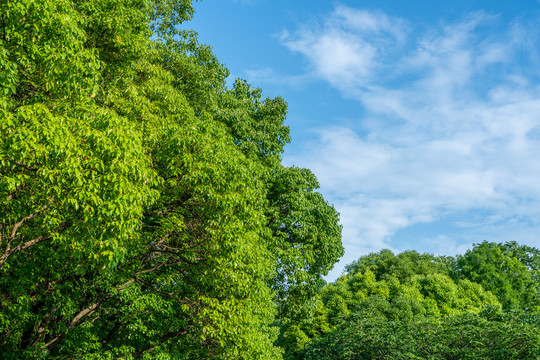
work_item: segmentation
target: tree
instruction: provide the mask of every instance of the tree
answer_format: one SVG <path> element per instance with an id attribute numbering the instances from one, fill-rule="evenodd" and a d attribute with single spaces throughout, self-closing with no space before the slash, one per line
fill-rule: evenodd
<path id="1" fill-rule="evenodd" d="M 401 282 L 405 281 L 415 275 L 425 275 L 435 273 L 439 273 L 449 275 L 454 271 L 454 258 L 446 256 L 437 256 L 430 254 L 422 254 L 415 251 L 405 251 L 396 255 L 391 251 L 386 248 L 377 253 L 371 253 L 361 257 L 357 260 L 346 266 L 346 271 L 349 273 L 364 272 L 368 269 L 374 273 L 378 281 L 389 276 L 396 278 Z"/>
<path id="2" fill-rule="evenodd" d="M 383 316 L 365 317 L 361 314 L 351 316 L 344 324 L 311 343 L 305 350 L 302 358 L 307 360 L 376 359 L 512 359 L 536 359 L 540 353 L 540 336 L 538 319 L 525 319 L 518 315 L 503 315 L 493 316 L 487 312 L 483 314 L 468 314 L 443 318 L 418 318 L 410 320 L 391 320 Z"/>
<path id="3" fill-rule="evenodd" d="M 349 271 L 334 282 L 323 287 L 312 315 L 292 322 L 281 336 L 286 347 L 286 356 L 291 359 L 302 359 L 302 352 L 312 341 L 316 342 L 332 333 L 347 326 L 346 323 L 355 318 L 375 320 L 381 318 L 399 323 L 428 318 L 439 319 L 471 313 L 481 313 L 486 307 L 501 308 L 501 304 L 491 292 L 484 290 L 481 285 L 465 279 L 452 279 L 454 264 L 453 258 L 441 257 L 409 251 L 395 255 L 389 250 L 383 250 L 378 253 L 365 255 L 347 267 Z"/>
<path id="4" fill-rule="evenodd" d="M 0 342 L 5 358 L 33 357 L 106 359 L 117 358 L 173 358 L 280 359 L 282 350 L 274 345 L 279 329 L 271 324 L 296 317 L 296 308 L 310 308 L 323 277 L 342 253 L 337 213 L 316 191 L 318 184 L 311 171 L 281 166 L 283 147 L 290 139 L 285 125 L 286 104 L 281 98 L 261 100 L 261 91 L 240 80 L 229 90 L 225 82 L 228 72 L 207 47 L 198 43 L 195 33 L 176 27 L 194 14 L 190 0 L 131 1 L 27 0 L 2 2 L 0 30 L 0 112 Z"/>
<path id="5" fill-rule="evenodd" d="M 481 285 L 465 280 L 454 282 L 449 276 L 435 273 L 427 275 L 419 275 L 412 278 L 404 287 L 403 294 L 419 300 L 421 304 L 425 307 L 428 314 L 445 316 L 452 315 L 460 315 L 466 313 L 478 313 L 487 306 L 492 306 L 496 307 L 501 305 L 496 297 L 491 293 L 483 289 Z"/>
<path id="6" fill-rule="evenodd" d="M 504 251 L 508 255 L 516 258 L 523 264 L 528 267 L 531 274 L 532 279 L 538 283 L 540 280 L 540 250 L 536 248 L 518 244 L 517 242 L 511 241 L 503 244 L 499 244 Z"/>
<path id="7" fill-rule="evenodd" d="M 502 244 L 490 243 L 486 241 L 474 246 L 473 250 L 468 250 L 463 256 L 459 256 L 457 262 L 459 276 L 480 284 L 486 289 L 494 293 L 506 309 L 514 308 L 521 309 L 531 309 L 538 306 L 538 283 L 533 279 L 532 274 L 528 267 L 512 254 L 513 252 L 504 248 Z"/>

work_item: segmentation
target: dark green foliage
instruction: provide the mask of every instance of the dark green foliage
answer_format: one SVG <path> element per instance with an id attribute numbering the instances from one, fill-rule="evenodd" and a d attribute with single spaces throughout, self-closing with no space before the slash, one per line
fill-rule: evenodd
<path id="1" fill-rule="evenodd" d="M 428 318 L 392 320 L 390 317 L 380 316 L 380 312 L 375 316 L 368 316 L 364 311 L 350 316 L 344 324 L 312 343 L 303 353 L 303 359 L 310 360 L 394 359 L 497 359 L 501 360 L 514 359 L 536 359 L 540 357 L 540 325 L 538 316 L 531 318 L 525 318 L 519 315 L 508 314 L 492 316 L 488 314 L 468 314 L 443 318 Z"/>

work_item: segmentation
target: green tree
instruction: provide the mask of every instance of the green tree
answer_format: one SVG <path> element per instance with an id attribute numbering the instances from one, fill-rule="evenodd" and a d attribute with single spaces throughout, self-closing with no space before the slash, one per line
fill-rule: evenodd
<path id="1" fill-rule="evenodd" d="M 466 313 L 478 313 L 486 306 L 500 306 L 498 299 L 491 293 L 484 290 L 481 285 L 465 280 L 454 282 L 449 276 L 435 273 L 427 275 L 419 275 L 412 278 L 404 285 L 403 295 L 418 299 L 424 306 L 428 314 L 445 316 L 452 315 L 460 315 Z"/>
<path id="2" fill-rule="evenodd" d="M 530 309 L 537 308 L 538 304 L 538 282 L 533 279 L 533 274 L 529 268 L 516 257 L 511 249 L 506 250 L 502 244 L 490 243 L 486 241 L 474 246 L 473 250 L 468 250 L 463 256 L 459 256 L 457 262 L 458 272 L 459 276 L 480 284 L 487 290 L 495 294 L 506 309 L 514 308 L 521 309 Z"/>
<path id="3" fill-rule="evenodd" d="M 425 275 L 435 273 L 450 275 L 454 269 L 454 258 L 446 256 L 438 256 L 424 253 L 422 254 L 415 251 L 405 251 L 396 255 L 391 251 L 386 248 L 377 253 L 371 253 L 362 257 L 346 266 L 346 271 L 349 273 L 363 272 L 369 269 L 375 274 L 377 281 L 388 277 L 392 277 L 396 278 L 401 282 L 405 281 L 415 275 Z"/>
<path id="4" fill-rule="evenodd" d="M 313 342 L 304 350 L 302 358 L 307 360 L 384 359 L 501 359 L 536 359 L 540 354 L 540 332 L 538 318 L 524 318 L 519 315 L 508 314 L 493 316 L 488 312 L 483 314 L 468 314 L 443 318 L 418 318 L 410 320 L 391 320 L 383 316 L 365 317 L 363 313 L 353 315 L 339 327 Z"/>
<path id="5" fill-rule="evenodd" d="M 505 252 L 509 255 L 515 257 L 523 264 L 528 267 L 532 277 L 535 282 L 540 283 L 540 250 L 536 248 L 518 244 L 516 241 L 512 241 L 500 245 Z"/>
<path id="6" fill-rule="evenodd" d="M 429 318 L 438 319 L 470 313 L 479 313 L 487 307 L 501 308 L 500 302 L 491 292 L 484 290 L 481 285 L 465 279 L 453 279 L 454 258 L 441 257 L 409 251 L 395 255 L 389 250 L 383 250 L 378 253 L 368 254 L 347 267 L 349 271 L 334 282 L 323 287 L 313 316 L 292 322 L 282 335 L 287 357 L 293 359 L 301 358 L 302 349 L 314 341 L 344 327 L 351 318 L 361 318 L 373 320 L 380 318 L 393 321 L 397 323 Z"/>
<path id="7" fill-rule="evenodd" d="M 316 191 L 318 184 L 311 171 L 281 166 L 281 153 L 290 136 L 285 125 L 286 103 L 280 98 L 262 100 L 260 91 L 239 80 L 228 90 L 225 82 L 228 72 L 207 47 L 198 43 L 195 32 L 179 29 L 179 24 L 194 15 L 190 0 L 130 1 L 26 0 L 1 2 L 0 46 L 0 346 L 6 359 L 38 357 L 105 359 L 121 358 L 244 359 L 281 359 L 281 349 L 274 345 L 280 329 L 272 324 L 285 325 L 312 309 L 322 278 L 342 254 L 337 212 Z"/>

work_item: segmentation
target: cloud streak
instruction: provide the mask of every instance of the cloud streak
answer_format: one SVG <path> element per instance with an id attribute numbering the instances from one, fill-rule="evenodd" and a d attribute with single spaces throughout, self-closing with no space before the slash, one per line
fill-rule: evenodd
<path id="1" fill-rule="evenodd" d="M 371 74 L 379 64 L 376 60 L 385 50 L 390 43 L 394 43 L 403 39 L 403 34 L 407 31 L 405 23 L 398 19 L 393 19 L 382 13 L 374 13 L 350 8 L 343 6 L 338 6 L 335 11 L 319 29 L 305 27 L 292 37 L 287 31 L 282 34 L 282 42 L 291 50 L 304 55 L 309 59 L 314 72 L 333 85 L 342 89 L 353 89 L 365 81 L 373 80 Z"/>
<path id="2" fill-rule="evenodd" d="M 303 27 L 294 33 L 284 33 L 281 42 L 293 52 L 302 54 L 311 66 L 307 71 L 362 104 L 366 114 L 349 125 L 339 124 L 317 128 L 318 137 L 307 145 L 304 153 L 286 158 L 287 162 L 311 168 L 319 178 L 322 190 L 341 212 L 346 255 L 332 276 L 336 276 L 345 264 L 367 252 L 387 248 L 403 251 L 396 234 L 405 229 L 438 221 L 451 221 L 455 239 L 442 234 L 434 234 L 432 246 L 421 250 L 452 253 L 475 241 L 483 241 L 482 235 L 493 241 L 512 240 L 511 235 L 540 229 L 540 160 L 540 83 L 536 63 L 537 45 L 529 40 L 537 37 L 536 28 L 514 22 L 497 31 L 499 18 L 481 13 L 471 14 L 457 22 L 419 33 L 404 19 L 392 17 L 380 12 L 370 12 L 339 5 L 321 24 Z M 522 242 L 538 247 L 539 241 L 525 235 Z"/>

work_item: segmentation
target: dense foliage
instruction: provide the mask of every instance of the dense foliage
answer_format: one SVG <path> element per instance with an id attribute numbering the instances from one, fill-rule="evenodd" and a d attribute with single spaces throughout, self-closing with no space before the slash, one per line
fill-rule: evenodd
<path id="1" fill-rule="evenodd" d="M 305 352 L 304 359 L 315 360 L 387 359 L 467 359 L 471 360 L 478 359 L 506 360 L 515 359 L 537 359 L 540 355 L 540 317 L 528 318 L 516 315 L 500 315 L 492 316 L 488 314 L 467 314 L 438 319 L 433 317 L 421 318 L 410 320 L 392 320 L 378 316 L 354 316 L 337 329 L 321 339 L 317 339 Z"/>
<path id="2" fill-rule="evenodd" d="M 287 357 L 293 359 L 518 359 L 540 359 L 540 282 L 537 275 L 540 250 L 512 242 L 501 244 L 482 242 L 456 258 L 408 251 L 395 255 L 387 249 L 364 256 L 348 266 L 346 274 L 322 289 L 314 316 L 290 327 L 285 335 L 287 342 Z"/>
<path id="3" fill-rule="evenodd" d="M 280 156 L 290 134 L 284 123 L 287 105 L 282 98 L 262 99 L 261 91 L 238 79 L 231 89 L 224 83 L 228 73 L 207 47 L 197 43 L 196 33 L 180 28 L 193 14 L 192 0 L 10 0 L 1 2 L 0 41 L 0 346 L 4 359 L 35 358 L 113 359 L 118 358 L 204 359 L 280 359 L 282 350 L 274 344 L 279 332 L 276 319 L 285 322 L 314 297 L 323 283 L 322 278 L 342 254 L 337 212 L 316 191 L 318 184 L 310 170 L 283 167 Z"/>

